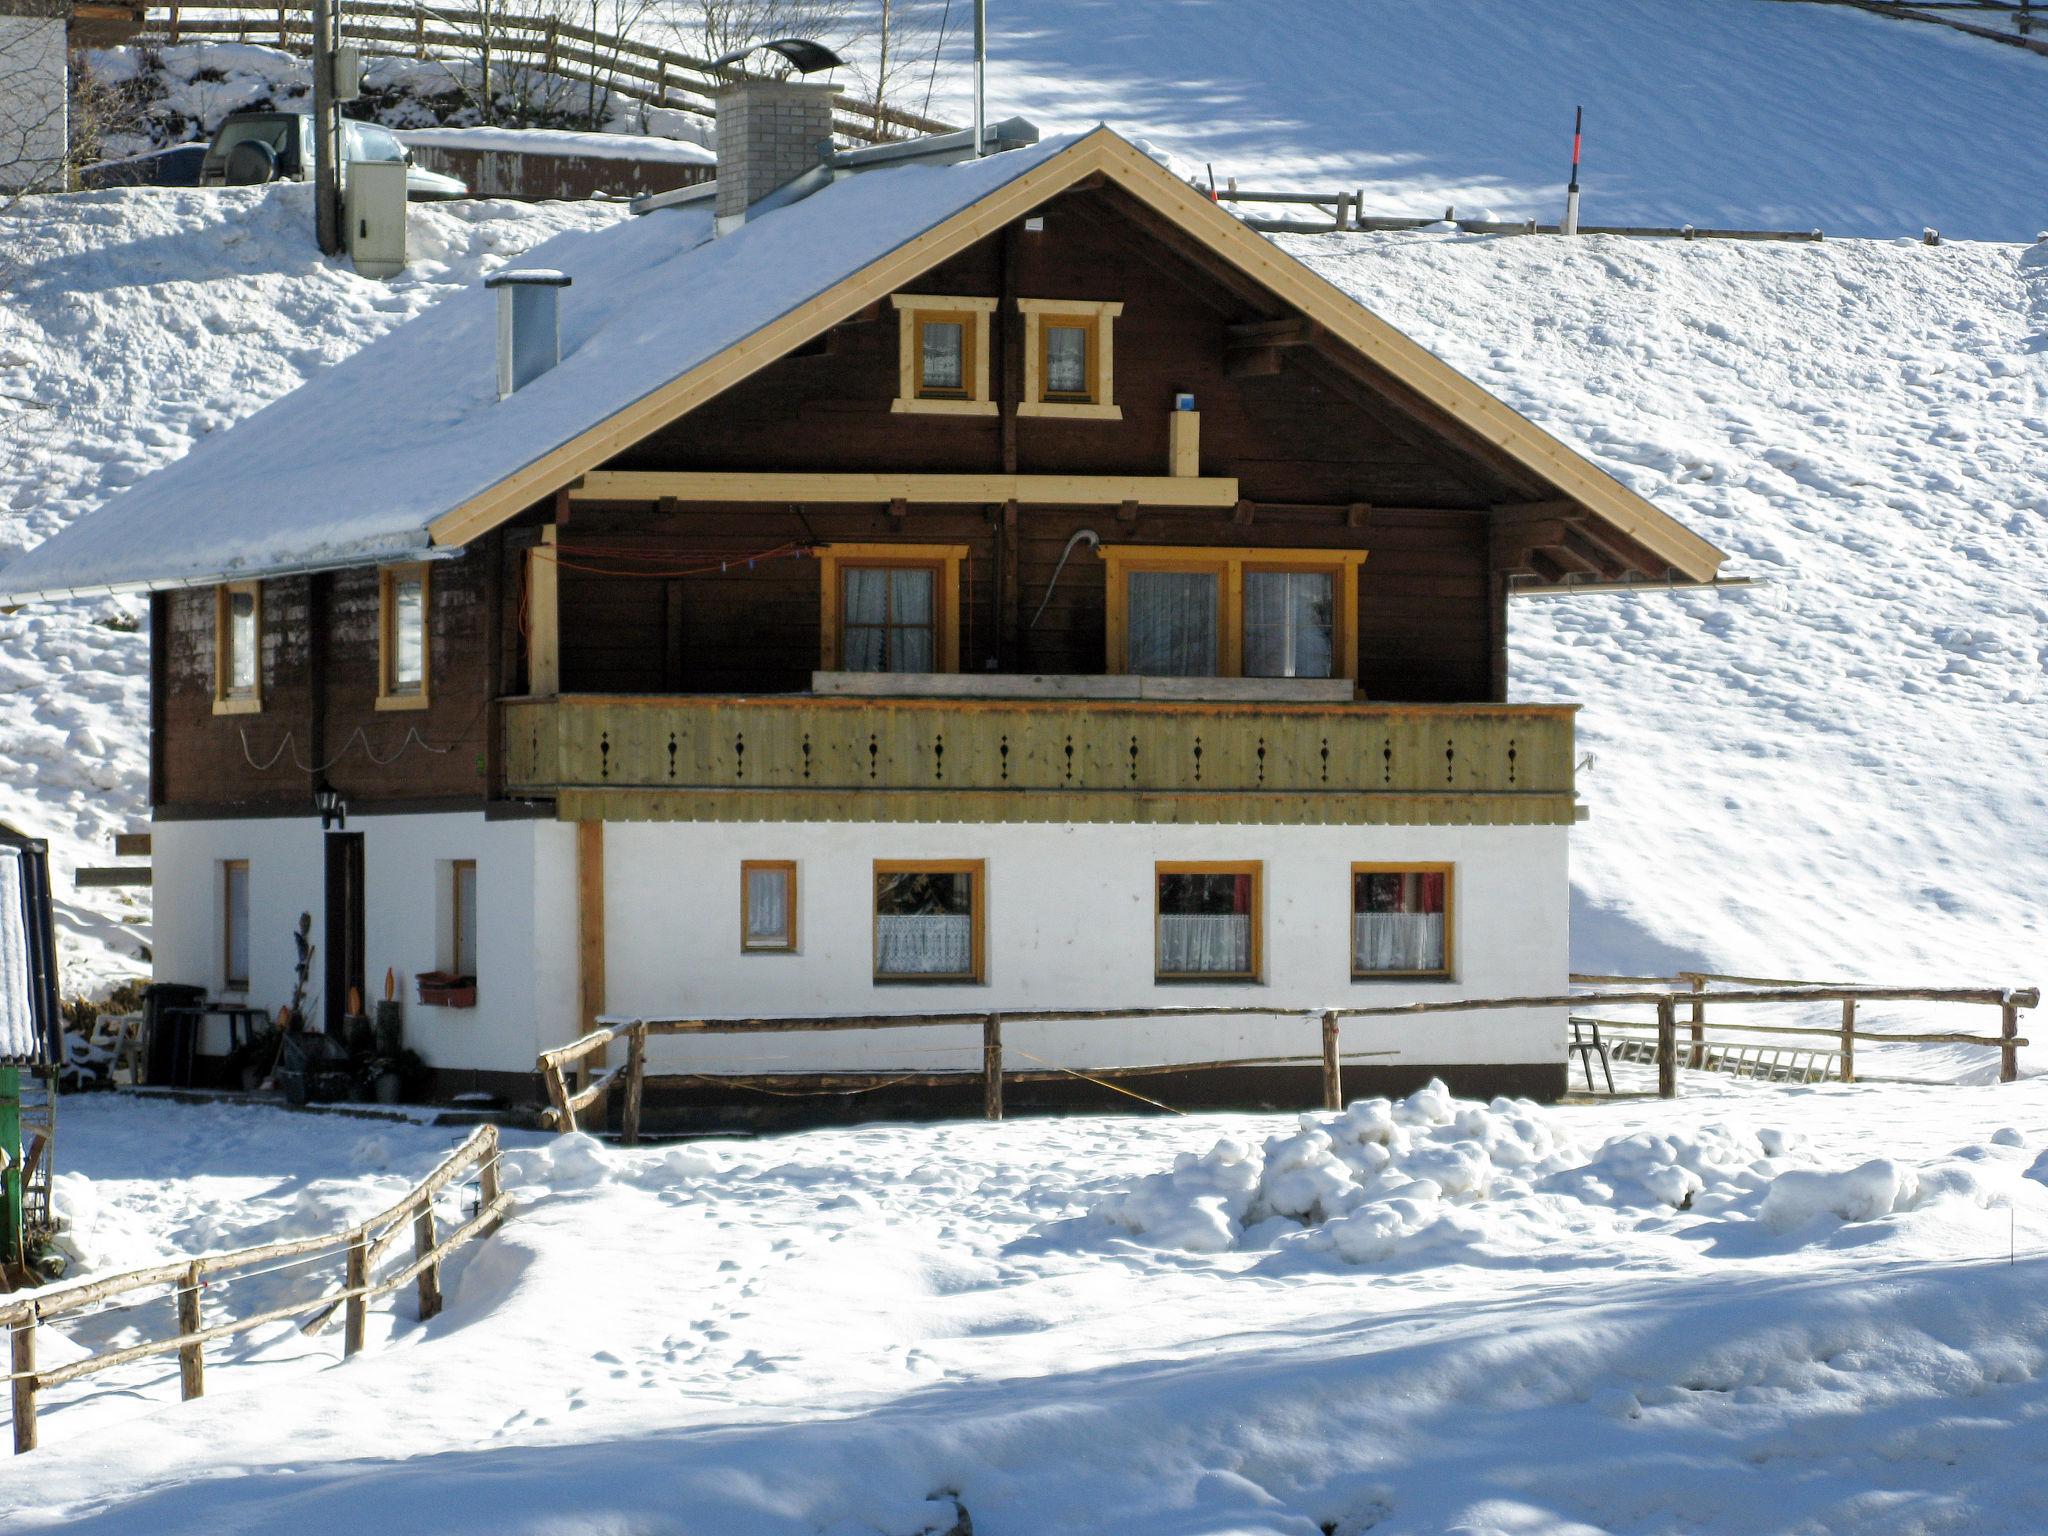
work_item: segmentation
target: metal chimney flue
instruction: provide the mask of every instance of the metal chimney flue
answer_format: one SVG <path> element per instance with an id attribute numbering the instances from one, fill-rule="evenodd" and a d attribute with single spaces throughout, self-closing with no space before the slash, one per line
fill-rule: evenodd
<path id="1" fill-rule="evenodd" d="M 559 291 L 572 283 L 568 275 L 552 269 L 503 270 L 485 279 L 485 287 L 497 292 L 497 339 L 496 362 L 498 397 L 504 399 L 556 366 L 560 356 Z"/>

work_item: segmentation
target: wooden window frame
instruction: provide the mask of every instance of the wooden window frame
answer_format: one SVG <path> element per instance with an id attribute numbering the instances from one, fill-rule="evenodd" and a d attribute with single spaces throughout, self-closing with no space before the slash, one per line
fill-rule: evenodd
<path id="1" fill-rule="evenodd" d="M 742 954 L 794 954 L 798 952 L 798 866 L 795 860 L 743 860 L 741 864 L 740 891 L 740 946 Z M 755 872 L 781 872 L 787 877 L 784 907 L 785 937 L 779 941 L 763 942 L 751 940 L 748 933 L 749 879 Z"/>
<path id="2" fill-rule="evenodd" d="M 1335 601 L 1332 655 L 1334 677 L 1357 683 L 1359 675 L 1359 569 L 1368 557 L 1366 550 L 1115 545 L 1103 544 L 1096 550 L 1106 567 L 1105 620 L 1107 674 L 1124 675 L 1128 669 L 1128 577 L 1132 571 L 1215 574 L 1219 577 L 1218 676 L 1244 676 L 1244 578 L 1248 571 L 1330 573 Z"/>
<path id="3" fill-rule="evenodd" d="M 1017 416 L 1098 420 L 1122 420 L 1122 413 L 1114 398 L 1114 358 L 1113 323 L 1124 307 L 1120 301 L 1017 299 L 1016 304 L 1025 321 L 1023 395 L 1016 408 Z M 1083 328 L 1089 333 L 1089 393 L 1086 399 L 1048 395 L 1046 388 L 1048 331 L 1054 325 Z"/>
<path id="4" fill-rule="evenodd" d="M 950 295 L 898 294 L 892 299 L 899 313 L 899 392 L 890 409 L 902 413 L 992 416 L 999 412 L 990 385 L 990 321 L 999 301 L 993 298 Z M 962 324 L 964 391 L 929 394 L 922 389 L 922 325 L 936 321 Z"/>
<path id="5" fill-rule="evenodd" d="M 877 859 L 873 861 L 869 891 L 871 926 L 871 981 L 876 986 L 985 985 L 987 981 L 986 936 L 988 897 L 985 859 Z M 879 913 L 880 879 L 885 875 L 906 873 L 967 874 L 972 876 L 970 909 L 972 974 L 954 973 L 928 976 L 884 974 L 879 971 Z"/>
<path id="6" fill-rule="evenodd" d="M 1263 860 L 1238 860 L 1234 861 L 1155 861 L 1152 882 L 1154 917 L 1154 985 L 1171 985 L 1216 983 L 1259 984 L 1263 982 Z M 1161 965 L 1159 920 L 1161 916 L 1160 888 L 1162 877 L 1177 874 L 1200 875 L 1249 875 L 1251 880 L 1251 935 L 1249 972 L 1215 972 L 1165 973 Z"/>
<path id="7" fill-rule="evenodd" d="M 462 875 L 465 869 L 469 870 L 474 886 L 477 878 L 477 859 L 468 858 L 449 860 L 449 971 L 459 976 L 468 976 L 474 981 L 478 974 L 480 955 L 471 956 L 472 965 L 466 971 L 462 965 L 461 942 L 463 912 Z M 479 893 L 476 898 L 479 919 L 481 906 Z M 479 921 L 477 941 L 481 945 L 481 926 Z"/>
<path id="8" fill-rule="evenodd" d="M 239 871 L 243 880 L 246 907 L 250 864 L 246 858 L 221 860 L 220 864 L 221 876 L 220 908 L 222 921 L 221 933 L 222 991 L 248 993 L 251 985 L 250 976 L 233 976 L 232 956 L 234 945 L 233 887 L 232 872 Z M 249 935 L 244 934 L 244 949 L 247 954 Z M 250 915 L 245 911 L 245 922 Z"/>
<path id="9" fill-rule="evenodd" d="M 429 562 L 415 562 L 379 568 L 379 645 L 377 710 L 418 710 L 430 707 L 432 678 L 431 657 L 432 616 L 431 568 Z M 420 681 L 417 690 L 399 691 L 393 681 L 397 650 L 395 589 L 400 581 L 416 575 L 421 589 Z"/>
<path id="10" fill-rule="evenodd" d="M 1350 919 L 1347 923 L 1346 940 L 1351 978 L 1354 983 L 1426 980 L 1452 981 L 1456 979 L 1456 886 L 1455 865 L 1447 862 L 1362 861 L 1351 864 L 1346 900 Z M 1371 874 L 1441 874 L 1444 879 L 1444 962 L 1441 968 L 1403 971 L 1362 971 L 1357 967 L 1355 932 L 1357 877 Z"/>
<path id="11" fill-rule="evenodd" d="M 257 713 L 263 709 L 262 669 L 262 629 L 263 609 L 261 583 L 257 581 L 225 583 L 216 589 L 216 630 L 213 713 L 217 715 Z M 248 690 L 235 690 L 231 684 L 232 660 L 232 603 L 234 595 L 247 593 L 252 599 L 254 620 L 252 631 L 255 655 L 254 682 Z"/>
<path id="12" fill-rule="evenodd" d="M 861 543 L 821 545 L 816 551 L 821 573 L 821 670 L 840 671 L 844 655 L 842 578 L 847 568 L 910 568 L 931 570 L 934 574 L 934 663 L 936 672 L 957 673 L 960 668 L 960 570 L 970 551 L 967 545 Z"/>

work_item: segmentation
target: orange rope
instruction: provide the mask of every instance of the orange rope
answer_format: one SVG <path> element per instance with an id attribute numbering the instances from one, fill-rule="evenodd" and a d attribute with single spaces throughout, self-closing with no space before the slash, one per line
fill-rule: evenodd
<path id="1" fill-rule="evenodd" d="M 788 543 L 763 551 L 733 556 L 716 556 L 706 553 L 626 547 L 560 545 L 535 547 L 534 554 L 554 561 L 558 568 L 591 575 L 624 579 L 674 579 L 729 572 L 736 567 L 751 567 L 759 562 L 808 556 L 813 552 L 809 545 Z M 618 570 L 563 558 L 566 553 L 615 560 L 668 560 L 697 558 L 707 562 L 701 565 L 647 570 Z"/>

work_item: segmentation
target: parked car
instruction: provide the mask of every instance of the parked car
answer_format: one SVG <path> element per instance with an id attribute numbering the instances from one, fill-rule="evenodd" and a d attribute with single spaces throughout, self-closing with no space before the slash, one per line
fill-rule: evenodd
<path id="1" fill-rule="evenodd" d="M 209 147 L 204 143 L 187 143 L 138 155 L 99 163 L 81 171 L 79 179 L 82 187 L 93 190 L 115 187 L 144 186 L 193 187 L 200 186 L 201 166 Z"/>
<path id="2" fill-rule="evenodd" d="M 288 112 L 241 112 L 229 115 L 205 151 L 198 183 L 206 186 L 263 184 L 273 180 L 309 180 L 313 172 L 313 115 Z M 342 171 L 344 186 L 348 161 L 404 162 L 407 166 L 408 198 L 413 201 L 447 200 L 469 196 L 469 188 L 459 179 L 413 165 L 411 154 L 392 132 L 374 124 L 343 120 Z"/>

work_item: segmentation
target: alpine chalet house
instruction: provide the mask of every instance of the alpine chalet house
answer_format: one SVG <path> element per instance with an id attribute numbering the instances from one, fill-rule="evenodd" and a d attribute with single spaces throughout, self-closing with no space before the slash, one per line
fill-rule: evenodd
<path id="1" fill-rule="evenodd" d="M 1301 1006 L 1558 994 L 1567 984 L 1568 838 L 1576 817 L 1572 707 L 1508 703 L 1505 632 L 1510 588 L 1572 574 L 1708 582 L 1722 554 L 1251 231 L 1108 128 L 1042 143 L 1020 122 L 982 159 L 951 140 L 832 151 L 829 86 L 754 82 L 726 96 L 717 183 L 663 195 L 603 232 L 562 236 L 470 298 L 450 299 L 124 493 L 0 573 L 5 602 L 146 587 L 151 593 L 156 975 L 274 1010 L 291 992 L 298 914 L 313 914 L 315 1024 L 400 977 L 408 1038 L 450 1088 L 532 1097 L 534 1057 L 598 1016 L 861 1015 L 1038 1007 Z M 980 1031 L 952 1027 L 657 1039 L 649 1063 L 701 1104 L 773 1105 L 780 1093 L 980 1066 Z M 1439 1073 L 1461 1090 L 1556 1094 L 1565 1082 L 1562 1015 L 1501 1010 L 1347 1029 L 1353 1085 L 1403 1090 Z M 1011 1066 L 1071 1069 L 1315 1056 L 1314 1021 L 1219 1016 L 1008 1027 Z M 1291 1067 L 1194 1072 L 1149 1090 L 1186 1102 L 1314 1102 Z M 898 1088 L 892 1109 L 971 1102 L 963 1089 Z"/>

